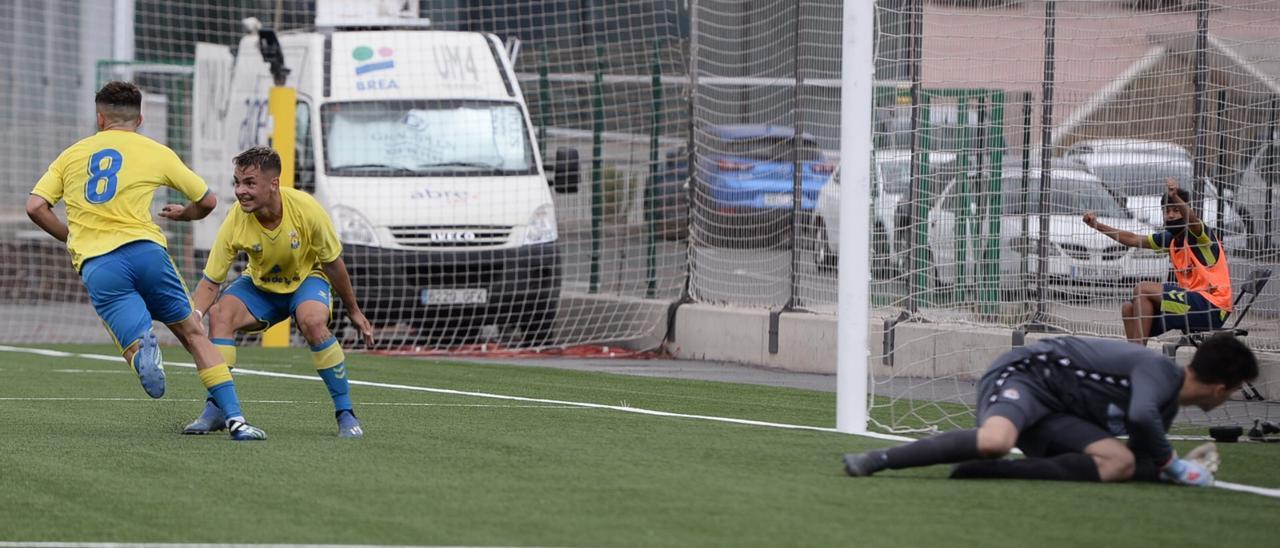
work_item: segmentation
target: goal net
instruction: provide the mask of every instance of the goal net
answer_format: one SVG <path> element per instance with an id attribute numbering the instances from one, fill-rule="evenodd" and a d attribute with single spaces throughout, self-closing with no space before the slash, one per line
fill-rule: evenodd
<path id="1" fill-rule="evenodd" d="M 1146 237 L 1167 230 L 1160 199 L 1170 178 L 1191 194 L 1191 204 L 1222 247 L 1202 250 L 1209 264 L 1226 259 L 1235 295 L 1242 298 L 1226 324 L 1239 320 L 1264 362 L 1262 378 L 1219 412 L 1183 414 L 1187 423 L 1246 423 L 1253 418 L 1275 419 L 1279 408 L 1254 396 L 1274 398 L 1280 388 L 1272 356 L 1280 342 L 1280 331 L 1273 329 L 1278 308 L 1273 284 L 1254 291 L 1275 267 L 1277 76 L 1280 12 L 1273 3 L 1250 1 L 1113 2 L 1060 0 L 1012 2 L 879 2 L 879 63 L 894 62 L 900 83 L 876 130 L 877 222 L 887 228 L 873 277 L 882 284 L 874 324 L 882 326 L 879 355 L 873 358 L 874 423 L 895 431 L 971 426 L 975 382 L 996 356 L 1013 346 L 1058 333 L 1125 338 L 1124 309 L 1140 282 L 1177 282 L 1166 253 L 1121 245 L 1082 222 L 1086 212 L 1094 212 L 1102 224 Z M 1175 350 L 1180 333 L 1174 331 L 1154 337 L 1149 346 Z M 1183 346 L 1178 355 L 1187 359 L 1193 347 Z"/>
<path id="2" fill-rule="evenodd" d="M 687 8 L 683 2 L 604 3 L 264 2 L 137 1 L 120 3 L 66 2 L 0 7 L 0 21 L 15 29 L 5 61 L 13 68 L 14 98 L 3 107 L 15 117 L 3 148 L 10 204 L 19 204 L 59 150 L 94 131 L 92 98 L 97 86 L 112 78 L 136 82 L 145 92 L 143 132 L 171 147 L 209 183 L 221 203 L 210 219 L 188 225 L 162 221 L 172 251 L 190 284 L 198 280 L 223 217 L 235 207 L 232 156 L 249 146 L 271 144 L 293 162 L 281 182 L 314 194 L 333 219 L 360 302 L 386 347 L 424 349 L 487 346 L 538 348 L 616 341 L 653 349 L 665 334 L 667 307 L 685 293 L 687 222 L 686 191 L 688 141 Z M 17 321 L 4 337 L 15 342 L 107 342 L 61 245 L 37 231 L 13 205 L 4 224 L 4 290 Z M 263 51 L 269 34 L 279 43 L 288 86 L 298 90 L 292 121 L 268 110 L 273 74 Z M 259 280 L 307 276 L 263 268 Z M 294 144 L 277 142 L 280 125 L 293 124 Z M 156 206 L 180 198 L 159 193 Z"/>

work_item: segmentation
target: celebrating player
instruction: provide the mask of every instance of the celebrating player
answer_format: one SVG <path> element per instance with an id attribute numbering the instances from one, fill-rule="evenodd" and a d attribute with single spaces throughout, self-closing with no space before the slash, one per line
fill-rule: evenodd
<path id="1" fill-rule="evenodd" d="M 202 179 L 185 166 L 172 150 L 136 132 L 141 123 L 141 91 L 133 84 L 115 81 L 105 85 L 95 96 L 98 133 L 67 148 L 55 159 L 32 191 L 25 208 L 32 221 L 59 241 L 65 242 L 95 308 L 126 361 L 138 375 L 145 391 L 153 398 L 164 396 L 165 380 L 161 352 L 152 328 L 153 319 L 165 323 L 195 360 L 200 380 L 208 390 L 209 398 L 226 411 L 219 429 L 227 428 L 234 440 L 265 440 L 265 432 L 245 422 L 229 370 L 195 316 L 185 286 L 166 250 L 166 239 L 148 212 L 156 189 L 165 185 L 181 191 L 192 202 L 165 206 L 160 214 L 174 221 L 190 221 L 204 218 L 216 207 L 216 199 Z M 65 199 L 68 223 L 64 225 L 51 209 L 59 201 Z"/>
<path id="2" fill-rule="evenodd" d="M 1179 188 L 1176 180 L 1170 177 L 1167 181 L 1167 193 L 1162 199 L 1166 230 L 1144 237 L 1099 223 L 1094 212 L 1086 212 L 1083 217 L 1084 223 L 1123 245 L 1168 252 L 1178 284 L 1142 281 L 1135 286 L 1133 300 L 1122 305 L 1122 315 L 1126 336 L 1132 342 L 1145 346 L 1147 339 L 1173 329 L 1187 331 L 1206 331 L 1220 328 L 1232 308 L 1232 290 L 1227 258 L 1217 232 L 1205 225 L 1188 203 L 1190 196 L 1187 191 Z"/>
<path id="3" fill-rule="evenodd" d="M 359 308 L 341 253 L 334 225 L 321 205 L 310 194 L 290 188 L 280 188 L 281 159 L 270 147 L 260 146 L 245 150 L 234 158 L 234 189 L 240 207 L 229 212 L 220 229 L 194 296 L 198 313 L 209 312 L 212 341 L 229 365 L 236 364 L 235 331 L 264 329 L 291 316 L 295 318 L 299 328 L 310 347 L 312 361 L 332 397 L 340 437 L 363 437 L 362 427 L 353 412 L 343 350 L 328 327 L 331 307 L 331 286 L 343 300 L 350 319 L 368 345 L 374 344 L 372 327 Z M 202 434 L 221 429 L 225 410 L 217 400 L 209 400 L 201 416 L 183 429 L 186 434 Z M 238 252 L 248 253 L 249 267 L 219 296 L 219 290 Z"/>
<path id="4" fill-rule="evenodd" d="M 1221 406 L 1232 392 L 1259 374 L 1253 351 L 1229 333 L 1219 333 L 1202 342 L 1185 371 L 1162 354 L 1121 341 L 1067 337 L 1049 339 L 1002 354 L 978 382 L 977 428 L 948 432 L 886 450 L 844 455 L 845 471 L 852 476 L 868 476 L 885 469 L 898 469 L 946 463 L 960 463 L 952 470 L 952 478 L 1004 478 L 1089 481 L 1165 480 L 1179 484 L 1205 486 L 1213 484 L 1212 472 L 1192 458 L 1178 458 L 1165 436 L 1180 406 L 1194 405 L 1206 411 Z M 1017 446 L 1028 458 L 1016 460 L 1001 459 Z M 1128 445 L 1113 436 L 1129 434 Z"/>

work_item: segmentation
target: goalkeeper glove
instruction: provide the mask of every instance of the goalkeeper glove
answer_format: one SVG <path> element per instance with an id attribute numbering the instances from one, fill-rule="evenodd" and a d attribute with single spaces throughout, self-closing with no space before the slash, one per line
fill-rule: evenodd
<path id="1" fill-rule="evenodd" d="M 1212 485 L 1214 480 L 1212 473 L 1201 464 L 1190 460 L 1180 459 L 1175 456 L 1164 467 L 1161 472 L 1161 478 L 1165 480 L 1176 484 L 1201 487 L 1207 487 Z"/>

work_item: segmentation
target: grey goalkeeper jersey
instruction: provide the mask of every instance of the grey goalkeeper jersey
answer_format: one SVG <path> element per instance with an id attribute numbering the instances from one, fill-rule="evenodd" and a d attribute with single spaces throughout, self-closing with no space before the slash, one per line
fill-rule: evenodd
<path id="1" fill-rule="evenodd" d="M 1042 340 L 1024 348 L 1022 355 L 1029 357 L 1026 373 L 1045 389 L 1052 401 L 1043 402 L 1055 411 L 1067 413 L 1088 420 L 1115 435 L 1130 435 L 1129 447 L 1139 459 L 1145 457 L 1159 463 L 1165 462 L 1173 453 L 1166 434 L 1179 409 L 1177 398 L 1186 373 L 1170 359 L 1155 351 L 1125 341 L 1068 336 Z M 998 364 L 993 371 L 1006 365 Z"/>

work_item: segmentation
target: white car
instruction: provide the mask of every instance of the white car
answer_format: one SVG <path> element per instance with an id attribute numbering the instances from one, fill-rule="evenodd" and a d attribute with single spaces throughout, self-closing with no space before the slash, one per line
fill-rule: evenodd
<path id="1" fill-rule="evenodd" d="M 872 200 L 871 207 L 873 215 L 872 253 L 873 273 L 891 273 L 897 266 L 892 260 L 901 254 L 895 247 L 892 236 L 897 230 L 896 213 L 900 204 L 908 198 L 911 182 L 911 151 L 907 149 L 886 149 L 874 151 L 872 167 Z M 839 227 L 840 175 L 838 171 L 820 192 L 812 221 L 810 243 L 814 261 L 819 268 L 830 268 L 836 266 L 839 248 Z M 936 173 L 945 177 L 948 170 L 952 170 L 957 154 L 944 152 L 928 152 L 925 160 L 931 167 L 931 173 Z"/>
<path id="2" fill-rule="evenodd" d="M 1026 287 L 1040 268 L 1040 169 L 1031 169 L 1024 184 L 1020 167 L 1006 166 L 1002 173 L 998 239 L 991 236 L 995 207 L 994 192 L 977 192 L 978 182 L 966 179 L 954 179 L 945 186 L 938 201 L 931 202 L 927 220 L 925 249 L 911 260 L 908 243 L 914 232 L 907 227 L 896 234 L 905 264 L 915 271 L 924 270 L 933 286 L 985 283 L 993 273 L 989 268 L 998 253 L 1000 289 Z M 1046 276 L 1053 281 L 1104 286 L 1143 280 L 1164 280 L 1169 265 L 1166 257 L 1150 250 L 1123 246 L 1082 223 L 1085 211 L 1096 212 L 1100 222 L 1118 229 L 1144 234 L 1152 233 L 1152 227 L 1134 217 L 1094 175 L 1082 170 L 1058 167 L 1051 169 L 1047 208 L 1048 238 L 1045 248 Z"/>
<path id="3" fill-rule="evenodd" d="M 1127 207 L 1137 219 L 1160 229 L 1164 223 L 1161 201 L 1166 192 L 1166 179 L 1171 177 L 1177 180 L 1181 188 L 1194 193 L 1193 163 L 1186 150 L 1175 143 L 1129 139 L 1102 139 L 1083 141 L 1075 144 L 1067 153 L 1067 159 L 1078 164 L 1098 177 L 1105 185 L 1124 198 Z M 1241 249 L 1246 245 L 1247 231 L 1243 218 L 1232 204 L 1230 194 L 1221 203 L 1223 222 L 1219 222 L 1218 215 L 1220 192 L 1211 179 L 1204 178 L 1204 198 L 1197 212 L 1203 221 L 1220 232 L 1224 245 L 1229 249 Z"/>

